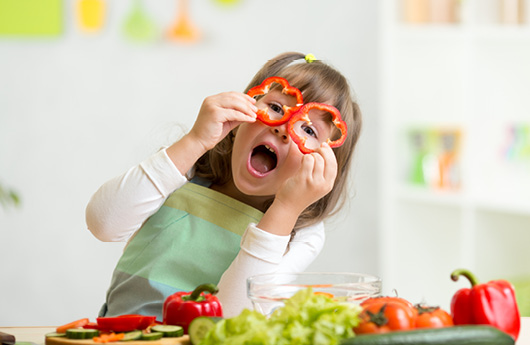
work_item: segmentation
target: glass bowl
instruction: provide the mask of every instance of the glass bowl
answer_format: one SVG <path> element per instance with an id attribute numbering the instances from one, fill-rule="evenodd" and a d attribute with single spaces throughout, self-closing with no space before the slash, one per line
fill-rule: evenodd
<path id="1" fill-rule="evenodd" d="M 288 299 L 300 290 L 311 287 L 313 291 L 327 295 L 339 301 L 354 303 L 359 304 L 363 301 L 369 298 L 381 295 L 382 282 L 379 277 L 367 274 L 355 273 L 332 273 L 305 272 L 301 273 L 281 273 L 265 274 L 252 276 L 247 279 L 247 291 L 248 297 L 251 301 L 255 310 L 265 315 L 269 315 L 277 308 L 283 306 L 285 300 Z"/>

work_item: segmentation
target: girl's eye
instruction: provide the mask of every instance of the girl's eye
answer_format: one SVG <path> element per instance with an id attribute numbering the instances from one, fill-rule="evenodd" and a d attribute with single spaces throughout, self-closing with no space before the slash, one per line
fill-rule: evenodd
<path id="1" fill-rule="evenodd" d="M 269 106 L 270 109 L 274 112 L 278 114 L 283 115 L 284 111 L 283 112 L 283 108 L 280 104 L 274 103 L 270 103 Z"/>
<path id="2" fill-rule="evenodd" d="M 302 126 L 304 127 L 302 128 L 304 132 L 310 136 L 315 137 L 317 136 L 315 131 L 310 126 L 304 125 L 306 126 Z"/>

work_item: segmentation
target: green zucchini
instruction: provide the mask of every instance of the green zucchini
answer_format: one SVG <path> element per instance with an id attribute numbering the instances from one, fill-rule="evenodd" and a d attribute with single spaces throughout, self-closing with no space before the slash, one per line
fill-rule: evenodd
<path id="1" fill-rule="evenodd" d="M 94 329 L 72 328 L 74 329 L 68 329 L 66 332 L 66 337 L 69 339 L 91 339 L 99 335 L 99 331 Z"/>
<path id="2" fill-rule="evenodd" d="M 379 334 L 365 334 L 356 336 L 342 341 L 340 345 L 443 345 L 447 344 L 456 345 L 514 345 L 514 339 L 508 334 L 490 326 L 466 325 L 464 326 L 454 326 L 442 328 L 422 329 L 417 329 L 409 331 L 401 331 Z"/>
<path id="3" fill-rule="evenodd" d="M 163 333 L 161 332 L 153 332 L 149 333 L 146 333 L 142 334 L 141 340 L 149 341 L 158 340 L 162 338 L 163 337 Z"/>
<path id="4" fill-rule="evenodd" d="M 216 323 L 223 319 L 222 317 L 216 317 L 200 316 L 192 320 L 188 328 L 188 332 L 190 339 L 192 345 L 196 345 L 200 343 L 204 338 L 210 329 L 214 328 Z"/>
<path id="5" fill-rule="evenodd" d="M 183 327 L 176 325 L 156 325 L 150 329 L 154 332 L 159 332 L 163 333 L 163 337 L 180 337 L 184 335 L 184 332 Z"/>
<path id="6" fill-rule="evenodd" d="M 128 341 L 139 340 L 142 336 L 142 331 L 138 330 L 135 331 L 127 332 L 126 332 L 121 340 L 122 341 Z"/>

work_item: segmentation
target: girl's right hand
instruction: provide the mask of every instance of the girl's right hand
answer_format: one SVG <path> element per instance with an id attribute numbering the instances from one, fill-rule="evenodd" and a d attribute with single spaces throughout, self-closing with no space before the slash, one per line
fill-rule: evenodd
<path id="1" fill-rule="evenodd" d="M 242 122 L 252 122 L 256 121 L 256 117 L 257 107 L 255 106 L 256 100 L 246 94 L 237 92 L 225 92 L 205 98 L 201 107 L 196 121 L 188 135 L 194 138 L 195 141 L 203 147 L 204 152 L 212 148 L 219 142 L 234 128 Z"/>

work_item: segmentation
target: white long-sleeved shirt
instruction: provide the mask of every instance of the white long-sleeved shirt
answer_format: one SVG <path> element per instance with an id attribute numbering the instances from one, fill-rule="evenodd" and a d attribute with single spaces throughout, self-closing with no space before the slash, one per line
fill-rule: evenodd
<path id="1" fill-rule="evenodd" d="M 86 220 L 88 228 L 98 240 L 112 242 L 129 241 L 141 227 L 145 221 L 159 209 L 170 194 L 188 182 L 171 161 L 165 150 L 161 150 L 143 162 L 102 185 L 92 197 L 86 209 Z M 314 225 L 298 230 L 296 236 L 278 236 L 260 229 L 254 224 L 249 224 L 241 240 L 241 249 L 229 268 L 224 272 L 219 283 L 219 298 L 222 304 L 225 317 L 237 315 L 244 308 L 251 308 L 251 304 L 247 297 L 246 280 L 251 275 L 279 272 L 302 272 L 314 260 L 323 247 L 325 236 L 323 222 Z"/>

